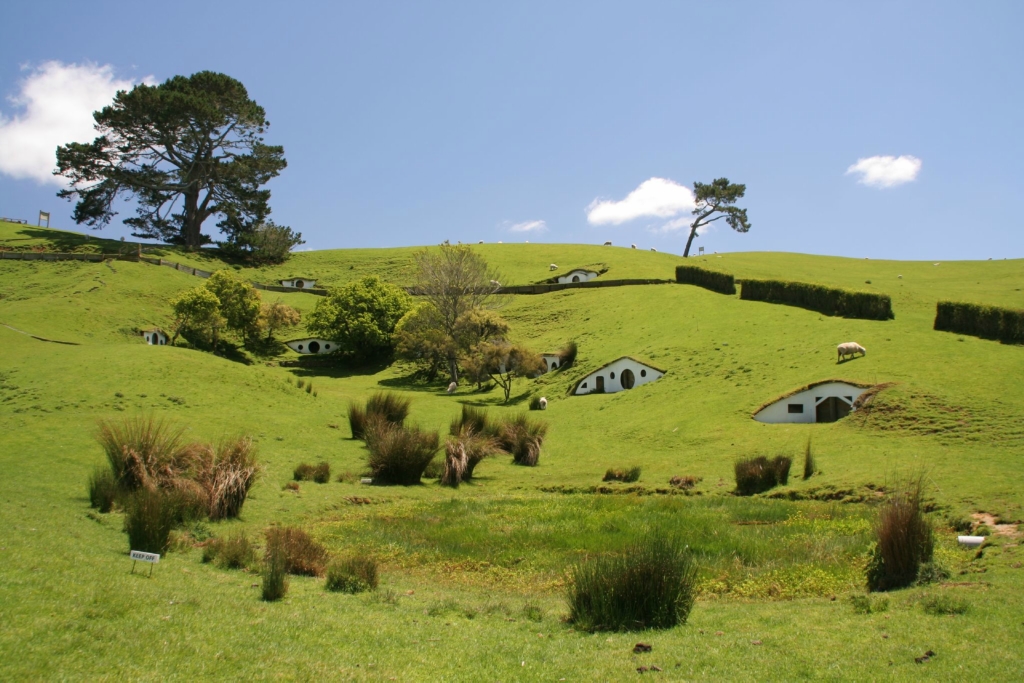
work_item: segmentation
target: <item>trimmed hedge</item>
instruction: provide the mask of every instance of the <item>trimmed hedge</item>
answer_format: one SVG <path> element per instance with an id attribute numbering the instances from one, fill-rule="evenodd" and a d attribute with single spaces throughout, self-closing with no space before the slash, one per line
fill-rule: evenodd
<path id="1" fill-rule="evenodd" d="M 894 318 L 890 297 L 886 295 L 833 288 L 809 283 L 775 280 L 741 280 L 741 299 L 793 305 L 827 315 L 874 320 L 886 320 Z"/>
<path id="2" fill-rule="evenodd" d="M 1024 310 L 1009 309 L 977 304 L 941 301 L 937 303 L 934 330 L 952 332 L 974 336 L 986 339 L 997 340 L 1005 344 L 1024 344 Z"/>
<path id="3" fill-rule="evenodd" d="M 699 286 L 719 293 L 732 295 L 736 293 L 735 280 L 732 274 L 718 272 L 695 266 L 679 265 L 676 269 L 676 282 L 682 284 L 689 284 Z"/>

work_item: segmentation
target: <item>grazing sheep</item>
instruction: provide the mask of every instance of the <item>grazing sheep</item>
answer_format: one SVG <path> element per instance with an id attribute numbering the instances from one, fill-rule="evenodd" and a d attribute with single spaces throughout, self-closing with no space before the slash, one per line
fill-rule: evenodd
<path id="1" fill-rule="evenodd" d="M 481 240 L 477 243 L 480 244 L 484 244 L 484 242 L 485 241 Z"/>
<path id="2" fill-rule="evenodd" d="M 457 387 L 457 382 L 453 381 L 449 385 L 447 389 L 447 394 L 451 395 L 452 394 L 456 391 Z"/>
<path id="3" fill-rule="evenodd" d="M 654 248 L 649 249 L 653 252 L 657 252 L 658 251 Z"/>
<path id="4" fill-rule="evenodd" d="M 636 244 L 631 244 L 631 248 L 634 249 L 638 248 L 637 247 Z"/>
<path id="5" fill-rule="evenodd" d="M 838 361 L 842 361 L 846 356 L 855 357 L 858 352 L 864 357 L 866 354 L 866 349 L 857 343 L 855 342 L 848 342 L 837 345 Z"/>
<path id="6" fill-rule="evenodd" d="M 541 397 L 539 400 L 540 409 L 542 410 L 546 410 L 547 406 L 547 401 L 546 397 Z"/>
<path id="7" fill-rule="evenodd" d="M 902 279 L 903 276 L 901 274 L 897 276 L 899 278 L 897 279 Z"/>
<path id="8" fill-rule="evenodd" d="M 604 241 L 604 246 L 612 246 L 612 242 L 610 241 L 606 241 L 605 243 Z"/>
<path id="9" fill-rule="evenodd" d="M 497 280 L 491 279 L 490 284 L 495 287 L 500 287 L 501 283 Z"/>
<path id="10" fill-rule="evenodd" d="M 552 263 L 552 264 L 549 265 L 549 271 L 554 271 L 558 269 L 558 267 L 557 265 Z"/>

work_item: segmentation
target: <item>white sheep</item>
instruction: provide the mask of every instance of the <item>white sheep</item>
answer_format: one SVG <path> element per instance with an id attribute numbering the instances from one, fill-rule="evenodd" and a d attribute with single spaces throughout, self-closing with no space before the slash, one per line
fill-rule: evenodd
<path id="1" fill-rule="evenodd" d="M 484 244 L 484 242 L 485 241 L 481 240 L 477 243 L 480 244 Z"/>
<path id="2" fill-rule="evenodd" d="M 501 283 L 497 280 L 491 279 L 490 284 L 495 287 L 500 287 Z"/>
<path id="3" fill-rule="evenodd" d="M 658 251 L 654 248 L 649 249 L 653 252 L 657 252 Z"/>
<path id="4" fill-rule="evenodd" d="M 549 271 L 555 271 L 559 268 L 558 267 L 557 265 L 552 263 L 552 264 L 549 265 Z"/>
<path id="5" fill-rule="evenodd" d="M 449 385 L 447 389 L 447 394 L 451 395 L 452 394 L 456 391 L 457 387 L 457 382 L 453 381 Z"/>
<path id="6" fill-rule="evenodd" d="M 542 410 L 546 410 L 548 402 L 546 398 L 547 397 L 541 397 L 539 400 L 540 409 Z"/>
<path id="7" fill-rule="evenodd" d="M 610 241 L 606 241 L 605 243 L 604 241 L 604 246 L 612 246 L 612 242 Z"/>
<path id="8" fill-rule="evenodd" d="M 844 360 L 846 356 L 855 357 L 858 352 L 864 357 L 866 354 L 866 349 L 857 343 L 855 342 L 848 342 L 837 345 L 838 361 Z"/>
<path id="9" fill-rule="evenodd" d="M 631 244 L 631 248 L 633 249 L 637 249 L 637 248 L 636 244 Z"/>

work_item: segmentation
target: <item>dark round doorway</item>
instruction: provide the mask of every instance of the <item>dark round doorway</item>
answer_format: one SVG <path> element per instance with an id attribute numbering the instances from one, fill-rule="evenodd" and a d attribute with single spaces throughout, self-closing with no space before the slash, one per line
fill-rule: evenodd
<path id="1" fill-rule="evenodd" d="M 621 372 L 620 381 L 623 389 L 630 389 L 634 386 L 635 382 L 635 377 L 633 372 L 629 369 L 625 369 Z"/>
<path id="2" fill-rule="evenodd" d="M 308 348 L 310 353 L 318 353 L 320 349 L 320 345 L 317 341 L 313 341 L 308 344 Z"/>

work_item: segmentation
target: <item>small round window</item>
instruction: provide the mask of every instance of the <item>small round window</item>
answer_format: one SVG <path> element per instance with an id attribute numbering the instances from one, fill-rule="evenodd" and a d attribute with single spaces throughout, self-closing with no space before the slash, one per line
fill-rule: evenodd
<path id="1" fill-rule="evenodd" d="M 330 350 L 331 347 L 330 344 L 325 344 L 325 350 Z"/>
<path id="2" fill-rule="evenodd" d="M 303 351 L 304 349 L 304 345 L 300 344 L 299 343 L 298 347 L 297 347 L 299 351 Z"/>
<path id="3" fill-rule="evenodd" d="M 645 369 L 642 369 L 640 372 L 641 377 L 646 377 L 647 374 Z"/>
<path id="4" fill-rule="evenodd" d="M 615 379 L 615 373 L 611 371 L 610 376 L 611 379 Z"/>

